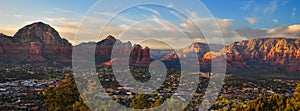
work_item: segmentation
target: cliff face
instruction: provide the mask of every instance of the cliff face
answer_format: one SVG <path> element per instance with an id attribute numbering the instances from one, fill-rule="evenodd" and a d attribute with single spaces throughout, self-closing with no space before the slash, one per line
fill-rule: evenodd
<path id="1" fill-rule="evenodd" d="M 8 37 L 3 35 L 0 37 L 1 41 L 0 54 L 2 55 L 2 59 L 4 59 L 8 62 L 22 63 L 31 62 L 45 62 L 62 63 L 66 63 L 71 61 L 72 45 L 66 40 L 60 37 L 60 36 L 56 30 L 50 26 L 41 22 L 37 22 L 26 26 L 22 28 L 12 37 Z"/>
<path id="2" fill-rule="evenodd" d="M 14 42 L 13 38 L 8 36 L 1 33 L 0 34 L 0 55 L 2 55 L 2 56 L 7 53 L 11 52 L 10 47 L 14 46 Z"/>
<path id="3" fill-rule="evenodd" d="M 165 56 L 165 60 L 169 61 L 174 60 L 178 60 L 178 58 L 188 59 L 194 56 L 189 56 L 189 53 L 193 52 L 198 54 L 199 61 L 191 61 L 188 63 L 182 63 L 185 64 L 191 64 L 191 63 L 200 65 L 201 70 L 208 71 L 210 70 L 211 62 L 212 59 L 218 60 L 221 57 L 225 57 L 221 54 L 226 54 L 227 64 L 227 72 L 234 72 L 238 70 L 248 69 L 255 70 L 279 71 L 292 72 L 300 72 L 300 67 L 298 67 L 300 64 L 300 39 L 275 38 L 262 38 L 260 39 L 246 40 L 232 43 L 219 51 L 210 51 L 207 44 L 194 45 L 194 44 L 189 47 L 179 50 L 179 53 L 177 54 L 173 52 Z M 194 67 L 199 67 L 198 65 Z"/>
<path id="4" fill-rule="evenodd" d="M 108 36 L 107 38 L 97 43 L 96 47 L 96 51 L 95 53 L 96 57 L 95 57 L 97 65 L 102 63 L 105 62 L 104 64 L 109 65 L 111 65 L 111 63 L 114 59 L 114 61 L 119 63 L 119 65 L 127 65 L 123 62 L 121 61 L 128 60 L 128 56 L 129 58 L 129 63 L 130 65 L 145 66 L 149 65 L 151 60 L 150 59 L 150 50 L 147 46 L 144 50 L 140 45 L 136 45 L 132 46 L 133 45 L 129 42 L 126 42 L 124 43 L 117 39 L 116 39 L 112 36 Z"/>
<path id="5" fill-rule="evenodd" d="M 121 65 L 126 66 L 130 65 L 143 66 L 147 66 L 149 65 L 151 61 L 150 56 L 150 49 L 146 47 L 146 48 L 143 49 L 140 45 L 136 45 L 132 46 L 133 45 L 129 42 L 122 42 L 114 37 L 113 36 L 109 36 L 99 42 L 95 42 L 83 43 L 76 46 L 75 46 L 74 50 L 77 51 L 78 55 L 75 55 L 76 61 L 86 62 L 95 59 L 95 61 L 96 65 L 101 66 L 105 65 L 106 66 L 111 66 L 113 61 L 117 65 Z M 95 54 L 95 58 L 89 58 L 92 56 L 89 54 Z"/>
<path id="6" fill-rule="evenodd" d="M 147 66 L 149 65 L 151 61 L 150 56 L 150 49 L 147 47 L 144 48 L 144 49 L 139 45 L 135 45 L 135 47 L 134 45 L 131 53 L 130 56 L 130 64 L 140 66 Z"/>
<path id="7" fill-rule="evenodd" d="M 212 59 L 216 59 L 223 57 L 222 53 L 226 53 L 227 63 L 227 71 L 232 72 L 238 70 L 247 69 L 279 71 L 294 72 L 300 72 L 300 39 L 276 38 L 262 38 L 260 39 L 246 40 L 232 43 L 222 49 L 223 45 L 218 45 L 216 44 L 210 45 L 202 43 L 194 43 L 188 47 L 178 50 L 176 54 L 174 50 L 165 56 L 163 60 L 171 64 L 169 61 L 178 61 L 181 57 L 189 62 L 181 64 L 189 64 L 193 63 L 200 64 L 201 70 L 205 70 L 209 71 Z M 40 22 L 38 22 L 26 26 L 22 28 L 12 37 L 0 33 L 0 56 L 1 64 L 14 63 L 36 63 L 45 62 L 54 64 L 61 63 L 66 63 L 70 64 L 72 59 L 72 50 L 73 46 L 65 39 L 61 38 L 59 34 L 55 29 L 48 25 Z M 87 56 L 91 52 L 95 52 L 96 65 L 111 65 L 111 61 L 121 61 L 128 60 L 130 65 L 147 66 L 151 63 L 150 54 L 150 50 L 147 46 L 143 49 L 140 45 L 133 45 L 129 42 L 122 42 L 112 36 L 109 36 L 102 41 L 95 43 L 84 43 L 74 47 L 81 53 L 80 61 L 84 62 Z M 199 61 L 188 61 L 189 58 L 198 58 Z M 128 65 L 123 62 L 118 62 L 122 65 Z M 91 46 L 96 48 L 96 50 L 91 50 Z M 199 67 L 198 65 L 193 67 Z"/>
<path id="8" fill-rule="evenodd" d="M 124 56 L 128 57 L 132 47 L 132 44 L 129 42 L 124 43 L 110 35 L 111 36 L 109 36 L 96 44 L 96 49 L 95 53 L 96 57 L 95 58 L 97 63 L 107 62 L 107 61 L 111 60 L 112 52 L 114 55 L 112 56 L 120 57 L 124 57 Z"/>
<path id="9" fill-rule="evenodd" d="M 41 22 L 37 22 L 26 26 L 22 28 L 12 37 L 0 33 L 0 55 L 1 63 L 5 64 L 10 63 L 36 63 L 47 62 L 53 64 L 65 63 L 70 64 L 72 63 L 72 50 L 73 46 L 65 39 L 61 38 L 59 34 L 55 29 L 48 25 Z M 75 46 L 75 50 L 79 49 L 81 53 L 80 61 L 85 61 L 85 57 L 89 56 L 85 54 L 92 54 L 89 52 L 95 52 L 95 59 L 97 64 L 101 64 L 105 62 L 110 62 L 111 59 L 129 57 L 130 55 L 130 65 L 138 65 L 147 66 L 150 62 L 150 49 L 146 47 L 144 50 L 140 45 L 131 46 L 133 45 L 129 42 L 124 43 L 116 39 L 112 36 L 109 36 L 103 40 L 99 42 Z M 96 50 L 91 50 L 90 46 L 96 47 Z M 111 58 L 113 52 L 115 58 Z"/>
<path id="10" fill-rule="evenodd" d="M 261 66 L 268 66 L 272 67 L 273 70 L 282 70 L 290 72 L 293 72 L 300 71 L 300 68 L 296 66 L 300 65 L 300 39 L 275 38 L 263 38 L 261 39 L 257 39 L 237 42 L 230 44 L 227 48 L 223 50 L 227 53 L 227 59 L 229 66 L 228 64 L 229 69 L 232 68 L 232 70 L 239 67 L 249 67 L 254 66 L 252 67 L 258 68 Z"/>

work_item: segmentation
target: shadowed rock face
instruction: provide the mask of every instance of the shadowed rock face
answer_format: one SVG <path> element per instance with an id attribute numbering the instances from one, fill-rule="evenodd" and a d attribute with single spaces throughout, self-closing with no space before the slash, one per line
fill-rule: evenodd
<path id="1" fill-rule="evenodd" d="M 23 63 L 30 62 L 45 62 L 62 63 L 66 63 L 71 61 L 72 45 L 66 40 L 60 37 L 60 36 L 56 30 L 50 26 L 41 22 L 37 22 L 26 26 L 22 28 L 12 37 L 4 36 L 3 34 L 0 38 L 1 42 L 0 52 L 2 59 L 6 59 L 7 62 Z"/>
<path id="2" fill-rule="evenodd" d="M 97 43 L 96 50 L 96 54 L 95 52 L 96 58 L 96 63 L 99 64 L 106 62 L 105 64 L 107 65 L 107 64 L 111 65 L 112 59 L 119 65 L 129 65 L 124 63 L 128 62 L 131 65 L 144 66 L 148 66 L 150 63 L 151 62 L 150 57 L 150 50 L 147 46 L 144 50 L 140 45 L 136 45 L 132 46 L 133 45 L 129 42 L 126 42 L 124 43 L 117 39 L 116 39 L 112 36 L 108 36 L 108 37 L 101 41 Z"/>
<path id="3" fill-rule="evenodd" d="M 150 49 L 147 47 L 146 46 L 144 50 L 140 45 L 135 45 L 132 50 L 130 57 L 130 64 L 140 66 L 148 66 L 150 63 L 151 62 L 150 57 Z"/>
<path id="4" fill-rule="evenodd" d="M 8 36 L 1 33 L 0 36 L 0 55 L 2 55 L 2 56 L 6 54 L 7 53 L 11 52 L 10 47 L 14 46 L 15 43 L 14 42 L 13 38 Z"/>
<path id="5" fill-rule="evenodd" d="M 147 46 L 144 50 L 140 45 L 134 45 L 134 46 L 129 42 L 122 42 L 114 37 L 110 35 L 104 39 L 99 42 L 95 42 L 83 43 L 76 46 L 75 46 L 74 50 L 77 51 L 78 55 L 74 55 L 76 56 L 76 61 L 87 62 L 91 62 L 91 60 L 95 59 L 96 66 L 97 65 L 103 65 L 108 66 L 112 65 L 112 62 L 115 62 L 117 66 L 118 65 L 128 66 L 129 65 L 143 66 L 147 66 L 149 65 L 151 61 L 150 56 L 150 50 Z M 91 54 L 95 54 L 95 58 L 91 58 Z"/>
<path id="6" fill-rule="evenodd" d="M 26 26 L 20 29 L 13 37 L 7 36 L 1 33 L 0 36 L 0 52 L 1 62 L 5 64 L 6 63 L 34 63 L 47 62 L 53 64 L 64 63 L 71 64 L 72 56 L 72 50 L 73 46 L 65 39 L 61 38 L 59 34 L 55 29 L 48 25 L 41 22 L 37 22 Z M 136 65 L 147 65 L 150 61 L 150 49 L 148 48 L 143 49 L 138 45 L 134 46 L 129 42 L 124 43 L 116 39 L 112 36 L 108 36 L 108 37 L 101 41 L 93 44 L 96 50 L 92 50 L 88 49 L 89 44 L 75 46 L 81 51 L 83 57 L 80 58 L 84 61 L 84 60 L 87 55 L 84 56 L 84 53 L 91 54 L 90 52 L 94 51 L 95 55 L 96 63 L 101 64 L 105 62 L 109 62 L 112 58 L 111 57 L 113 50 L 118 57 L 129 57 L 131 51 L 135 54 L 131 54 L 131 60 L 134 60 L 129 64 Z"/>
<path id="7" fill-rule="evenodd" d="M 112 52 L 114 52 L 114 56 L 121 57 L 128 57 L 132 47 L 132 44 L 129 42 L 124 43 L 110 35 L 111 36 L 109 36 L 101 41 L 97 43 L 95 55 L 96 63 L 100 64 L 104 62 L 110 61 L 111 60 Z"/>

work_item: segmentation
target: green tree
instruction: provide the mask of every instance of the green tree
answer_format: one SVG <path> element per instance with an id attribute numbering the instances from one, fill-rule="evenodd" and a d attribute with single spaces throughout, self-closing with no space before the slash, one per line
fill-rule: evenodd
<path id="1" fill-rule="evenodd" d="M 157 100 L 156 98 L 152 107 L 156 107 L 161 105 L 162 103 L 161 99 L 159 97 Z"/>
<path id="2" fill-rule="evenodd" d="M 73 105 L 73 110 L 76 111 L 91 111 L 89 108 L 89 106 L 88 108 L 84 102 L 83 101 L 81 97 L 80 100 L 81 101 L 76 101 Z"/>
<path id="3" fill-rule="evenodd" d="M 298 84 L 295 90 L 294 95 L 294 105 L 296 110 L 300 110 L 300 84 Z"/>
<path id="4" fill-rule="evenodd" d="M 59 87 L 55 88 L 51 87 L 46 90 L 45 93 L 46 98 L 45 103 L 49 110 L 54 111 L 69 111 L 74 109 L 80 109 L 83 107 L 87 107 L 80 98 L 80 95 L 78 91 L 76 86 L 75 81 L 72 75 L 68 75 L 66 76 L 66 80 L 65 82 L 61 82 Z"/>
<path id="5" fill-rule="evenodd" d="M 294 107 L 289 104 L 287 104 L 286 109 L 285 107 L 284 111 L 295 111 Z"/>
<path id="6" fill-rule="evenodd" d="M 139 93 L 142 93 L 142 94 L 136 94 L 136 96 L 132 99 L 132 103 L 131 103 L 130 107 L 136 109 L 146 109 L 150 107 L 150 105 L 148 101 L 148 99 L 145 95 L 144 93 L 143 95 L 143 90 L 144 89 L 139 89 Z"/>
<path id="7" fill-rule="evenodd" d="M 273 95 L 267 98 L 268 97 L 262 97 L 262 96 L 256 99 L 253 102 L 249 103 L 246 107 L 242 107 L 240 104 L 237 108 L 237 110 L 252 111 L 288 111 L 296 111 L 300 110 L 300 85 L 299 83 L 295 89 L 294 96 L 295 97 L 289 98 L 281 96 L 283 95 L 275 94 Z"/>

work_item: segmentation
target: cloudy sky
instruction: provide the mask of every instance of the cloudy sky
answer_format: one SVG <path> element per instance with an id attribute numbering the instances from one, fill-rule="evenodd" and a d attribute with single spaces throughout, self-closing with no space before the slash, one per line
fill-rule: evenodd
<path id="1" fill-rule="evenodd" d="M 24 26 L 32 23 L 41 21 L 50 25 L 59 31 L 62 37 L 66 38 L 74 45 L 81 43 L 81 42 L 96 41 L 105 37 L 110 34 L 115 36 L 123 41 L 130 41 L 134 43 L 140 43 L 147 39 L 154 39 L 156 42 L 149 40 L 147 44 L 152 44 L 154 48 L 167 48 L 167 46 L 161 45 L 161 41 L 167 41 L 169 44 L 176 43 L 175 47 L 180 48 L 191 42 L 205 42 L 209 41 L 215 43 L 222 43 L 217 39 L 208 40 L 210 36 L 199 31 L 197 27 L 208 29 L 210 33 L 222 32 L 225 43 L 242 40 L 265 37 L 276 37 L 280 36 L 291 37 L 300 37 L 300 0 L 250 0 L 244 1 L 228 0 L 225 2 L 219 2 L 216 0 L 200 0 L 203 4 L 210 12 L 215 17 L 213 18 L 203 14 L 199 4 L 187 3 L 184 1 L 177 3 L 170 2 L 164 6 L 156 5 L 138 5 L 127 8 L 121 11 L 116 10 L 120 7 L 127 6 L 128 2 L 117 0 L 119 1 L 104 0 L 100 1 L 94 0 L 9 0 L 2 0 L 0 10 L 0 33 L 13 36 L 16 31 Z M 76 39 L 74 39 L 78 26 L 81 26 Z M 105 26 L 101 34 L 100 33 L 103 26 Z M 215 27 L 213 23 L 214 22 L 218 24 Z M 96 36 L 101 38 L 95 39 Z M 216 29 L 217 26 L 221 29 Z M 107 20 L 110 20 L 109 24 Z"/>

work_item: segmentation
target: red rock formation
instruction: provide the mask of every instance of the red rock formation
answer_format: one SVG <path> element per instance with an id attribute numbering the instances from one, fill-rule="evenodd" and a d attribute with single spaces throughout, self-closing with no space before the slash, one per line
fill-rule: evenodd
<path id="1" fill-rule="evenodd" d="M 0 48 L 1 46 L 0 50 L 2 50 L 0 52 L 3 56 L 3 54 L 7 54 L 12 51 L 11 48 L 14 47 L 14 43 L 15 44 L 12 37 L 10 37 L 1 33 L 0 34 Z"/>
<path id="2" fill-rule="evenodd" d="M 151 62 L 150 57 L 150 50 L 147 46 L 145 49 L 141 49 L 141 47 L 138 52 L 138 58 L 135 63 L 136 65 L 141 66 L 149 66 L 150 62 Z"/>
<path id="3" fill-rule="evenodd" d="M 1 55 L 5 54 L 4 50 L 1 46 L 0 48 L 0 55 Z"/>
<path id="4" fill-rule="evenodd" d="M 71 61 L 72 47 L 72 45 L 66 40 L 60 37 L 60 36 L 56 30 L 50 26 L 41 22 L 37 22 L 26 26 L 22 28 L 12 37 L 7 37 L 2 34 L 0 36 L 1 41 L 1 45 L 0 45 L 3 49 L 4 54 L 2 55 L 2 59 L 4 59 L 10 62 L 14 63 L 27 62 L 25 61 L 31 62 L 52 61 L 56 61 L 59 63 L 66 61 L 66 60 Z"/>
<path id="5" fill-rule="evenodd" d="M 246 40 L 233 43 L 229 45 L 225 48 L 220 51 L 227 54 L 227 71 L 232 72 L 245 69 L 264 70 L 276 72 L 277 71 L 298 72 L 300 71 L 300 67 L 296 67 L 300 65 L 300 39 L 276 38 L 262 38 L 260 39 Z M 211 60 L 214 59 L 219 59 L 220 54 L 219 56 L 218 52 L 211 52 L 207 49 L 207 45 L 191 45 L 190 47 L 179 50 L 179 54 L 173 53 L 168 54 L 164 59 L 168 61 L 172 60 L 176 60 L 176 58 L 180 57 L 188 59 L 190 57 L 188 52 L 193 52 L 198 54 L 199 58 L 200 62 L 201 70 L 210 70 Z M 193 64 L 191 63 L 181 63 L 184 64 Z M 195 65 L 198 61 L 189 61 L 192 62 L 196 62 Z M 181 53 L 185 51 L 187 53 Z"/>
<path id="6" fill-rule="evenodd" d="M 28 60 L 26 61 L 31 62 L 43 62 L 47 60 L 42 56 L 42 54 L 41 48 L 40 44 L 39 44 L 35 42 L 30 42 L 30 46 L 29 51 L 30 56 Z"/>
<path id="7" fill-rule="evenodd" d="M 119 40 L 116 39 L 112 36 L 108 36 L 108 37 L 97 43 L 96 43 L 95 47 L 96 46 L 95 54 L 96 64 L 103 64 L 101 63 L 109 61 L 113 58 L 119 58 L 128 57 L 130 53 L 130 51 L 132 47 L 130 42 L 128 42 L 124 43 Z"/>
<path id="8" fill-rule="evenodd" d="M 41 55 L 42 51 L 41 53 L 41 48 L 39 44 L 35 42 L 31 42 L 30 45 L 29 53 L 32 55 Z"/>
<path id="9" fill-rule="evenodd" d="M 130 64 L 132 65 L 143 66 L 147 66 L 149 65 L 151 61 L 150 56 L 150 50 L 147 46 L 145 49 L 141 49 L 143 48 L 139 45 L 135 45 L 132 50 L 130 56 Z"/>
<path id="10" fill-rule="evenodd" d="M 112 36 L 108 36 L 108 37 L 99 42 L 95 43 L 97 45 L 93 45 L 93 43 L 88 44 L 86 43 L 76 46 L 76 48 L 83 49 L 82 47 L 86 47 L 86 49 L 89 53 L 91 52 L 88 48 L 93 46 L 95 47 L 96 46 L 95 54 L 96 64 L 99 65 L 103 65 L 108 66 L 112 64 L 112 62 L 117 62 L 118 65 L 130 65 L 145 66 L 149 65 L 151 61 L 150 56 L 150 50 L 147 46 L 144 50 L 140 45 L 136 45 L 132 46 L 133 45 L 129 42 L 121 42 L 120 40 L 116 39 Z M 81 55 L 84 55 L 85 51 L 81 51 L 84 53 Z M 125 63 L 129 63 L 130 64 L 125 64 Z"/>
<path id="11" fill-rule="evenodd" d="M 228 46 L 225 51 L 226 51 L 227 55 L 227 60 L 229 64 L 229 67 L 260 67 L 264 66 L 273 67 L 278 67 L 278 68 L 274 68 L 272 69 L 277 69 L 279 68 L 283 70 L 290 72 L 300 71 L 300 68 L 294 67 L 295 66 L 300 65 L 299 52 L 300 46 L 299 41 L 300 39 L 275 38 L 261 38 L 263 39 L 258 39 L 242 41 L 233 43 Z"/>

